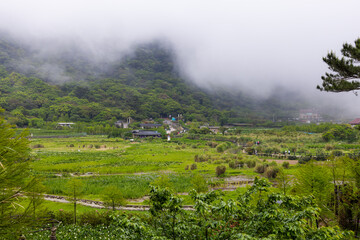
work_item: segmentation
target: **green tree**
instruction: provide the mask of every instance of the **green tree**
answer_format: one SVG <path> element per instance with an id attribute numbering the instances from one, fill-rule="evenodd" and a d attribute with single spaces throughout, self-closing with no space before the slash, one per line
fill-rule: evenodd
<path id="1" fill-rule="evenodd" d="M 127 203 L 126 202 L 119 188 L 115 186 L 109 186 L 105 188 L 103 192 L 103 201 L 105 206 L 110 206 L 114 212 L 116 207 L 123 206 Z"/>
<path id="2" fill-rule="evenodd" d="M 360 89 L 360 66 L 358 65 L 360 61 L 360 37 L 355 42 L 354 46 L 347 43 L 343 44 L 343 48 L 341 49 L 342 57 L 338 58 L 334 52 L 330 52 L 323 60 L 328 66 L 332 73 L 325 73 L 325 76 L 321 77 L 323 81 L 322 86 L 317 85 L 317 89 L 322 91 L 335 92 L 345 92 L 352 91 Z"/>
<path id="3" fill-rule="evenodd" d="M 202 192 L 206 192 L 208 189 L 208 185 L 206 180 L 203 175 L 198 174 L 194 174 L 191 179 L 191 183 L 196 191 L 199 193 Z"/>
<path id="4" fill-rule="evenodd" d="M 280 168 L 278 173 L 277 174 L 276 179 L 279 185 L 279 187 L 284 196 L 286 196 L 286 194 L 289 189 L 291 185 L 291 181 L 290 177 L 286 174 L 283 168 Z"/>
<path id="5" fill-rule="evenodd" d="M 77 179 L 72 179 L 68 181 L 66 185 L 66 192 L 69 197 L 68 198 L 74 205 L 74 224 L 76 224 L 77 220 L 77 214 L 76 210 L 77 206 L 77 203 L 81 194 L 83 190 L 83 184 L 81 180 Z"/>
<path id="6" fill-rule="evenodd" d="M 330 173 L 327 167 L 321 165 L 317 162 L 311 161 L 301 167 L 296 174 L 296 185 L 295 187 L 298 192 L 304 195 L 313 195 L 315 198 L 318 205 L 324 209 L 326 205 L 329 200 L 329 196 L 332 190 L 331 177 Z"/>
<path id="7" fill-rule="evenodd" d="M 39 208 L 44 201 L 43 193 L 45 192 L 45 186 L 37 179 L 32 179 L 29 181 L 33 181 L 34 184 L 31 185 L 25 194 L 30 200 L 30 206 L 32 214 L 34 219 L 36 219 L 37 215 L 37 211 L 38 213 L 40 209 Z"/>
<path id="8" fill-rule="evenodd" d="M 28 163 L 31 159 L 29 155 L 30 151 L 29 146 L 29 141 L 27 138 L 28 132 L 24 131 L 18 135 L 15 135 L 15 130 L 0 116 L 0 238 L 4 236 L 9 239 L 13 239 L 14 235 L 18 235 L 21 228 L 30 224 L 30 223 L 27 217 L 29 214 L 29 206 L 25 206 L 20 203 L 20 197 L 22 193 L 30 190 L 35 183 L 35 180 L 28 181 L 29 171 Z M 0 113 L 4 110 L 0 109 Z"/>
<path id="9" fill-rule="evenodd" d="M 173 184 L 172 184 L 170 179 L 168 175 L 162 174 L 164 175 L 161 175 L 152 182 L 151 185 L 156 187 L 163 188 L 173 189 Z"/>

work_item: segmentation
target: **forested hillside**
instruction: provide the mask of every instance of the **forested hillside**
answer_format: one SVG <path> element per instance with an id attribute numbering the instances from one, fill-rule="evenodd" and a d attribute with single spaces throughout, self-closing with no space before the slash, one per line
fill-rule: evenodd
<path id="1" fill-rule="evenodd" d="M 72 46 L 62 51 L 47 55 L 41 54 L 27 46 L 17 43 L 3 34 L 0 40 L 0 106 L 6 110 L 7 116 L 11 122 L 19 126 L 36 126 L 44 121 L 101 121 L 123 119 L 129 116 L 137 120 L 165 117 L 171 115 L 183 114 L 186 120 L 208 121 L 214 124 L 223 124 L 229 122 L 259 121 L 264 122 L 274 117 L 287 118 L 295 114 L 299 107 L 299 103 L 286 105 L 273 97 L 267 99 L 259 100 L 245 95 L 240 92 L 232 93 L 223 89 L 215 89 L 211 91 L 206 91 L 180 77 L 176 70 L 172 51 L 158 42 L 137 46 L 133 53 L 115 61 L 105 63 L 91 60 L 82 50 Z"/>

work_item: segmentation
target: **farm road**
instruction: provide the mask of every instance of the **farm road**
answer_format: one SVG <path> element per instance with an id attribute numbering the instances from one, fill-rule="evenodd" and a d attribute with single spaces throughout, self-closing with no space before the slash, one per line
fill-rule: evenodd
<path id="1" fill-rule="evenodd" d="M 82 199 L 78 199 L 77 203 L 82 205 L 100 209 L 105 208 L 106 208 L 103 203 L 102 201 L 98 201 Z M 148 205 L 128 205 L 124 206 L 115 208 L 118 210 L 137 211 L 145 211 L 149 210 L 150 206 Z M 44 194 L 44 199 L 48 201 L 64 203 L 70 203 L 70 201 L 66 200 L 66 198 L 62 196 L 50 195 L 46 194 L 45 196 Z M 184 205 L 183 208 L 185 210 L 193 210 L 192 206 L 186 205 Z"/>

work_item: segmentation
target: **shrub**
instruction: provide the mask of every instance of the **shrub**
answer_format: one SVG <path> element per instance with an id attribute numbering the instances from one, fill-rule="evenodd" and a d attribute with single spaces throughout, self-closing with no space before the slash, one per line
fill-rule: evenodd
<path id="1" fill-rule="evenodd" d="M 263 173 L 267 170 L 265 169 L 269 166 L 266 164 L 257 164 L 255 168 L 255 172 L 259 173 Z"/>
<path id="2" fill-rule="evenodd" d="M 305 155 L 307 156 L 303 156 L 299 159 L 299 163 L 302 164 L 308 162 L 312 159 L 312 156 L 310 155 Z"/>
<path id="3" fill-rule="evenodd" d="M 223 152 L 227 149 L 231 147 L 231 143 L 229 142 L 225 142 L 220 144 L 216 147 L 217 152 Z"/>
<path id="4" fill-rule="evenodd" d="M 282 163 L 282 167 L 288 169 L 290 166 L 289 162 L 286 161 Z"/>
<path id="5" fill-rule="evenodd" d="M 325 149 L 325 150 L 330 151 L 328 150 L 333 150 L 334 149 L 334 145 L 328 144 L 326 144 Z"/>
<path id="6" fill-rule="evenodd" d="M 218 145 L 216 148 L 217 152 L 224 152 L 225 150 L 225 146 L 222 144 Z"/>
<path id="7" fill-rule="evenodd" d="M 250 155 L 253 155 L 255 153 L 255 149 L 251 147 L 246 147 L 248 148 L 245 148 L 246 153 Z"/>
<path id="8" fill-rule="evenodd" d="M 246 163 L 247 167 L 250 168 L 254 168 L 256 165 L 256 161 L 254 160 L 247 160 Z"/>
<path id="9" fill-rule="evenodd" d="M 270 166 L 277 166 L 277 162 L 275 161 L 272 161 L 266 165 Z M 264 163 L 266 163 L 266 160 L 264 160 Z"/>
<path id="10" fill-rule="evenodd" d="M 217 177 L 221 176 L 221 175 L 225 174 L 226 170 L 226 166 L 222 165 L 221 166 L 217 166 L 216 169 L 216 173 Z"/>
<path id="11" fill-rule="evenodd" d="M 194 159 L 196 163 L 197 162 L 204 162 L 209 160 L 209 156 L 207 155 L 202 155 L 198 156 L 200 155 L 195 155 Z"/>
<path id="12" fill-rule="evenodd" d="M 246 143 L 246 147 L 252 147 L 254 144 L 254 142 L 250 141 Z"/>
<path id="13" fill-rule="evenodd" d="M 87 211 L 82 214 L 79 216 L 80 224 L 84 224 L 83 225 L 87 224 L 92 226 L 96 226 L 101 224 L 108 225 L 109 225 L 112 219 L 110 216 L 109 212 L 105 212 L 101 213 L 96 210 L 94 211 Z"/>
<path id="14" fill-rule="evenodd" d="M 191 183 L 196 191 L 199 193 L 208 191 L 208 184 L 206 180 L 202 175 L 197 174 L 191 177 Z"/>
<path id="15" fill-rule="evenodd" d="M 185 170 L 189 170 L 189 166 L 188 164 L 185 168 Z"/>
<path id="16" fill-rule="evenodd" d="M 197 169 L 197 165 L 195 163 L 191 165 L 190 169 L 193 170 Z"/>
<path id="17" fill-rule="evenodd" d="M 218 146 L 218 143 L 214 142 L 206 142 L 208 143 L 206 144 L 212 148 L 214 148 Z"/>
<path id="18" fill-rule="evenodd" d="M 238 163 L 240 168 L 244 167 L 245 162 L 243 160 L 239 160 Z"/>
<path id="19" fill-rule="evenodd" d="M 268 178 L 276 178 L 277 174 L 280 170 L 278 167 L 269 167 L 267 168 L 266 168 L 265 172 L 265 176 Z"/>
<path id="20" fill-rule="evenodd" d="M 97 149 L 100 149 L 100 145 L 95 145 L 96 150 Z"/>
<path id="21" fill-rule="evenodd" d="M 73 212 L 69 211 L 64 211 L 63 209 L 59 209 L 59 211 L 57 212 L 55 212 L 55 219 L 59 221 L 60 222 L 61 222 L 66 225 L 67 224 L 72 224 L 74 220 L 74 217 Z"/>
<path id="22" fill-rule="evenodd" d="M 229 162 L 229 167 L 233 169 L 235 169 L 239 167 L 239 165 L 238 161 L 234 160 L 236 161 L 233 161 Z"/>
<path id="23" fill-rule="evenodd" d="M 74 144 L 70 144 L 69 147 L 74 147 Z"/>
<path id="24" fill-rule="evenodd" d="M 334 150 L 333 152 L 332 150 L 332 155 L 335 156 L 343 156 L 343 152 L 340 150 Z"/>
<path id="25" fill-rule="evenodd" d="M 294 155 L 289 155 L 288 158 L 288 160 L 297 160 L 297 157 Z"/>
<path id="26" fill-rule="evenodd" d="M 44 148 L 44 145 L 40 144 L 36 144 L 32 146 L 33 149 L 38 148 Z"/>

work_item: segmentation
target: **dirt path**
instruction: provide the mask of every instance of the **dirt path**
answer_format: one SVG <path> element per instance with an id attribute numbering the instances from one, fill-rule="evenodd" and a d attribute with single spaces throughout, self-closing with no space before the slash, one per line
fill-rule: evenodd
<path id="1" fill-rule="evenodd" d="M 82 199 L 79 199 L 77 203 L 82 205 L 100 209 L 106 208 L 103 203 L 102 201 L 98 201 Z M 148 211 L 150 207 L 149 205 L 135 205 L 127 204 L 129 205 L 115 208 L 118 210 L 137 211 Z M 50 195 L 46 194 L 45 196 L 44 194 L 44 199 L 48 201 L 64 203 L 70 203 L 70 201 L 66 200 L 66 198 L 62 196 L 52 195 Z M 193 207 L 189 205 L 184 205 L 183 208 L 185 210 L 193 210 Z"/>
<path id="2" fill-rule="evenodd" d="M 110 176 L 127 175 L 144 175 L 161 174 L 169 174 L 174 172 L 172 171 L 168 170 L 170 171 L 163 171 L 149 172 L 145 172 L 127 173 L 112 173 L 106 174 L 108 173 L 102 174 L 92 172 L 82 173 L 84 174 L 70 173 L 66 173 L 69 174 L 69 177 L 89 177 L 94 176 L 98 177 L 103 176 Z M 63 177 L 63 174 L 59 173 L 54 173 L 55 176 L 59 177 Z"/>

